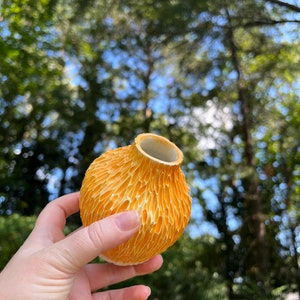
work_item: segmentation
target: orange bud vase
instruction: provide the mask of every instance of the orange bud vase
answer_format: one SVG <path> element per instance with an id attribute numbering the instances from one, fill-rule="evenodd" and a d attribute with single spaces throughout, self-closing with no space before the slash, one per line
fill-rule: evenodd
<path id="1" fill-rule="evenodd" d="M 148 133 L 138 135 L 132 145 L 127 146 L 107 151 L 92 162 L 86 172 L 80 192 L 80 214 L 84 226 L 108 216 L 120 212 L 130 210 L 136 210 L 140 217 L 140 229 L 130 240 L 111 250 L 101 253 L 101 257 L 110 262 L 120 265 L 127 265 L 138 264 L 146 261 L 157 254 L 164 252 L 167 248 L 174 244 L 181 235 L 189 222 L 191 210 L 191 199 L 185 177 L 181 169 L 183 154 L 177 146 L 164 137 Z"/>

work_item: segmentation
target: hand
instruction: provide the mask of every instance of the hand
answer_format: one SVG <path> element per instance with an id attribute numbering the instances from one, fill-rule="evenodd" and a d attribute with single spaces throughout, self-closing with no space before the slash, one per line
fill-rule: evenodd
<path id="1" fill-rule="evenodd" d="M 0 299 L 21 300 L 52 300 L 57 299 L 83 300 L 128 299 L 132 300 L 147 299 L 150 294 L 150 289 L 142 285 L 132 286 L 124 289 L 96 292 L 99 289 L 135 276 L 150 273 L 160 268 L 162 264 L 162 256 L 157 256 L 142 264 L 134 266 L 117 266 L 109 263 L 103 264 L 87 264 L 102 252 L 117 246 L 131 237 L 139 229 L 139 220 L 137 214 L 133 211 L 116 214 L 94 223 L 87 227 L 79 229 L 65 238 L 63 231 L 67 217 L 79 210 L 79 193 L 73 193 L 57 199 L 49 203 L 41 213 L 32 232 L 22 246 L 0 274 Z"/>

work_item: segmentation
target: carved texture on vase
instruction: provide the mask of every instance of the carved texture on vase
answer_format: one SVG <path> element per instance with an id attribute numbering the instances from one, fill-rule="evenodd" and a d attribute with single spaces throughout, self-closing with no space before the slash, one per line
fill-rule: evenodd
<path id="1" fill-rule="evenodd" d="M 144 155 L 137 146 L 136 142 L 131 145 L 107 151 L 92 162 L 85 175 L 80 192 L 80 211 L 83 224 L 85 226 L 110 215 L 127 210 L 136 210 L 140 217 L 140 229 L 130 240 L 111 250 L 101 253 L 101 257 L 116 264 L 122 265 L 137 264 L 146 261 L 155 255 L 163 252 L 175 242 L 181 236 L 189 221 L 191 210 L 191 199 L 185 177 L 181 169 L 181 160 L 175 164 L 168 162 L 164 163 Z M 163 141 L 172 144 L 164 138 L 156 136 Z M 157 137 L 152 134 L 148 134 L 152 139 Z M 181 151 L 173 144 L 177 151 Z M 146 138 L 147 133 L 141 137 Z"/>

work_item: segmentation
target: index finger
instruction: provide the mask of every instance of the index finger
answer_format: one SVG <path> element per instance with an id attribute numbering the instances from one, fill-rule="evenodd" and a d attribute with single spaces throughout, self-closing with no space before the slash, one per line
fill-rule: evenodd
<path id="1" fill-rule="evenodd" d="M 75 213 L 79 211 L 79 198 L 80 192 L 76 192 L 74 193 L 68 194 L 58 198 L 50 202 L 42 211 L 38 217 L 37 222 L 36 220 L 35 230 L 45 232 L 43 233 L 58 232 L 56 231 L 62 232 L 65 226 L 66 222 L 66 218 Z"/>

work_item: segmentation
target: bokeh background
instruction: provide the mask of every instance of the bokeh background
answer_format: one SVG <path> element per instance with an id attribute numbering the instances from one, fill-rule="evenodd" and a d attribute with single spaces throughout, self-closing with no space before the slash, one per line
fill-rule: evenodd
<path id="1" fill-rule="evenodd" d="M 0 4 L 0 270 L 28 235 L 40 210 L 50 201 L 63 194 L 79 190 L 86 169 L 92 160 L 107 150 L 130 144 L 138 133 L 153 132 L 167 137 L 181 148 L 185 155 L 183 168 L 190 186 L 193 199 L 193 209 L 191 222 L 182 238 L 164 254 L 164 266 L 156 273 L 122 283 L 121 286 L 142 282 L 151 285 L 153 299 L 284 299 L 292 294 L 298 300 L 300 296 L 300 44 L 300 1 L 292 0 L 184 0 L 125 0 L 3 0 Z M 76 216 L 68 221 L 66 233 L 81 225 Z"/>

